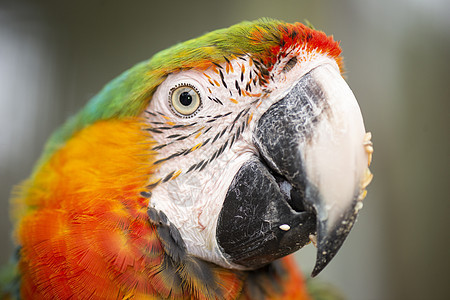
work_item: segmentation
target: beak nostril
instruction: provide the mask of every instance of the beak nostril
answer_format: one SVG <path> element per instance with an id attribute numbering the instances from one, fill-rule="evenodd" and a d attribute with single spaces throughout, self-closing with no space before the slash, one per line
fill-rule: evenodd
<path id="1" fill-rule="evenodd" d="M 285 73 L 286 73 L 293 69 L 295 65 L 296 65 L 298 60 L 296 56 L 293 57 L 287 62 L 283 68 L 282 72 Z"/>

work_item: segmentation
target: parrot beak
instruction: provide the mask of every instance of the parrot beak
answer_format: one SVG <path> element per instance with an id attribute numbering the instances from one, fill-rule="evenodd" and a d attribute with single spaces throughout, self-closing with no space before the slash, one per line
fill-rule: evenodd
<path id="1" fill-rule="evenodd" d="M 344 242 L 356 219 L 358 212 L 362 207 L 362 201 L 366 193 L 365 188 L 371 179 L 368 163 L 371 153 L 370 134 L 366 134 L 361 113 L 355 97 L 335 66 L 328 64 L 324 64 L 315 68 L 305 75 L 283 96 L 262 115 L 255 128 L 253 137 L 260 154 L 260 162 L 268 169 L 268 174 L 254 176 L 273 177 L 279 189 L 274 193 L 265 188 L 250 195 L 246 190 L 252 187 L 234 184 L 228 193 L 225 203 L 232 202 L 240 209 L 247 203 L 256 203 L 250 198 L 256 196 L 258 203 L 267 202 L 267 209 L 272 211 L 261 218 L 247 217 L 245 221 L 247 225 L 256 228 L 261 224 L 275 224 L 273 232 L 257 233 L 252 236 L 253 240 L 263 240 L 259 247 L 266 247 L 265 259 L 251 261 L 268 262 L 270 256 L 274 259 L 293 252 L 312 241 L 317 247 L 317 260 L 311 276 L 315 276 L 330 262 Z M 270 234 L 275 235 L 282 250 L 272 251 L 277 245 L 264 246 L 277 241 L 271 241 Z M 229 220 L 226 226 L 231 229 L 232 225 Z M 277 232 L 278 227 L 286 232 Z M 257 264 L 246 264 L 253 268 Z M 243 172 L 244 165 L 237 175 Z M 228 197 L 233 193 L 239 196 Z M 291 210 L 285 209 L 286 204 Z M 262 254 L 251 254 L 255 256 Z"/>
<path id="2" fill-rule="evenodd" d="M 330 65 L 325 64 L 314 69 L 302 77 L 283 99 L 273 105 L 260 119 L 256 134 L 256 143 L 259 147 L 264 158 L 275 172 L 283 176 L 296 189 L 303 192 L 303 201 L 308 211 L 314 212 L 316 216 L 317 248 L 317 261 L 311 276 L 317 275 L 335 255 L 343 243 L 354 223 L 358 212 L 362 206 L 362 196 L 365 186 L 365 171 L 367 167 L 368 155 L 364 148 L 365 130 L 361 113 L 354 95 L 338 71 Z"/>

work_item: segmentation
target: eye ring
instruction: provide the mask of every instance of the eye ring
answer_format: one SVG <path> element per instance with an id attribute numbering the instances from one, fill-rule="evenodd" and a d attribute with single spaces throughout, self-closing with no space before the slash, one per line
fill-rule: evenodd
<path id="1" fill-rule="evenodd" d="M 199 91 L 196 87 L 190 84 L 184 83 L 175 85 L 170 91 L 169 94 L 169 104 L 173 112 L 179 116 L 183 118 L 188 118 L 194 116 L 202 106 L 202 103 Z"/>

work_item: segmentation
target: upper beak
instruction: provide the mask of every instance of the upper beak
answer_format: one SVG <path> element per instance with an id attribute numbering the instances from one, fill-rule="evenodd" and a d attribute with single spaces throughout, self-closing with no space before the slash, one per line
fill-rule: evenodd
<path id="1" fill-rule="evenodd" d="M 335 255 L 343 243 L 354 223 L 358 212 L 362 206 L 362 201 L 365 195 L 365 188 L 373 177 L 368 170 L 371 153 L 370 137 L 366 134 L 360 109 L 352 92 L 336 68 L 328 63 L 314 69 L 302 77 L 298 83 L 281 99 L 271 106 L 260 119 L 254 133 L 255 142 L 263 158 L 272 170 L 286 179 L 297 192 L 298 196 L 292 199 L 292 206 L 306 207 L 306 211 L 316 214 L 317 251 L 317 261 L 311 276 L 317 275 Z"/>

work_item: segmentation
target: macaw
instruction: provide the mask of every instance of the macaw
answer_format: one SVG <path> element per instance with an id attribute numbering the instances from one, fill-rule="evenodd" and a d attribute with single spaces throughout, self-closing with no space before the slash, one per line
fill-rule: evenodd
<path id="1" fill-rule="evenodd" d="M 317 248 L 317 259 L 312 275 L 317 275 L 336 254 L 354 223 L 372 177 L 369 168 L 373 149 L 370 134 L 366 132 L 358 103 L 342 76 L 343 68 L 340 44 L 322 32 L 300 23 L 290 24 L 269 18 L 231 26 L 176 45 L 131 68 L 105 86 L 89 103 L 51 136 L 30 177 L 15 191 L 12 203 L 17 249 L 16 282 L 16 297 L 29 299 L 310 299 L 304 280 L 290 254 L 312 242 Z"/>

